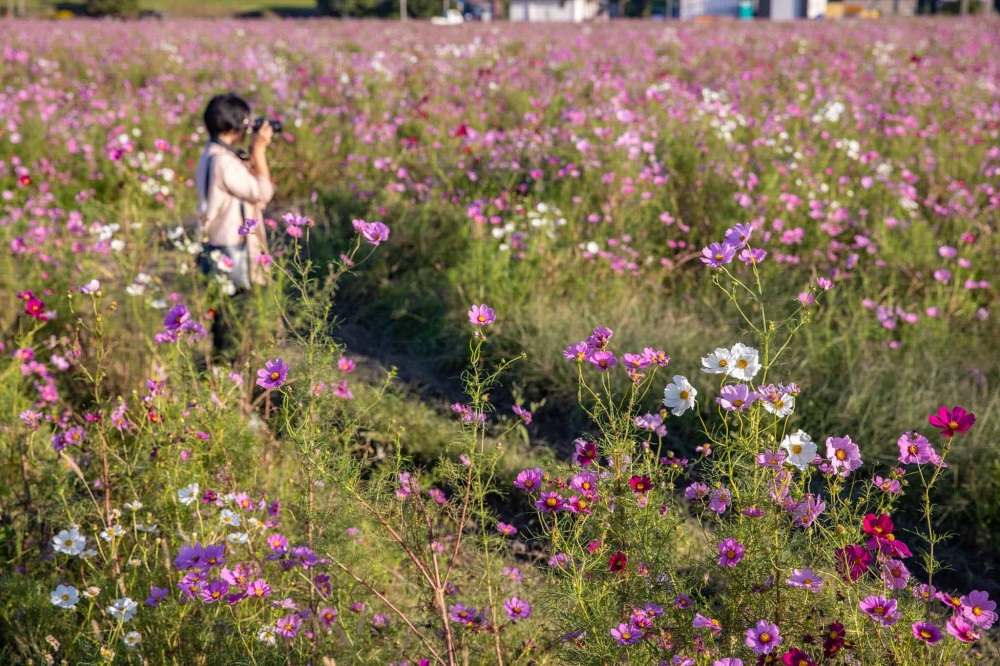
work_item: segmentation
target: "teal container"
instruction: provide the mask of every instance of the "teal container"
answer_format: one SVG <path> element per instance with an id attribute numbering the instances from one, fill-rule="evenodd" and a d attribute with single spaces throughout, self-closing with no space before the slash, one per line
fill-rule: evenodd
<path id="1" fill-rule="evenodd" d="M 738 8 L 738 18 L 742 20 L 748 20 L 753 19 L 754 12 L 752 0 L 740 0 Z"/>

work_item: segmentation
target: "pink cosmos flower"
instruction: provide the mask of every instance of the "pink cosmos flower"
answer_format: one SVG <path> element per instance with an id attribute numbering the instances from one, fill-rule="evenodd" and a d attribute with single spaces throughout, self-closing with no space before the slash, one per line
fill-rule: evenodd
<path id="1" fill-rule="evenodd" d="M 565 504 L 565 499 L 557 493 L 552 491 L 542 493 L 539 500 L 536 501 L 536 506 L 542 513 L 550 512 L 554 512 L 564 508 Z"/>
<path id="2" fill-rule="evenodd" d="M 512 597 L 504 602 L 504 609 L 509 619 L 514 622 L 523 619 L 527 619 L 532 614 L 532 606 L 526 602 L 516 597 Z"/>
<path id="3" fill-rule="evenodd" d="M 852 442 L 849 436 L 835 438 L 831 437 L 826 440 L 826 453 L 832 468 L 841 476 L 846 476 L 861 466 L 862 462 L 858 446 Z"/>
<path id="4" fill-rule="evenodd" d="M 956 406 L 950 410 L 943 406 L 941 406 L 936 414 L 931 415 L 928 419 L 930 425 L 940 428 L 940 433 L 946 437 L 951 438 L 956 434 L 963 434 L 969 430 L 975 422 L 975 418 L 974 414 L 966 412 L 964 408 Z"/>
<path id="5" fill-rule="evenodd" d="M 587 360 L 602 371 L 609 369 L 617 364 L 617 360 L 613 353 L 606 351 L 596 351 L 591 354 Z"/>
<path id="6" fill-rule="evenodd" d="M 390 230 L 386 225 L 378 221 L 370 223 L 363 220 L 356 219 L 351 222 L 355 230 L 362 235 L 365 240 L 375 246 L 389 239 Z"/>
<path id="7" fill-rule="evenodd" d="M 725 243 L 712 243 L 707 247 L 703 248 L 702 253 L 701 261 L 711 268 L 716 268 L 729 263 L 734 259 L 737 248 Z"/>
<path id="8" fill-rule="evenodd" d="M 517 534 L 518 532 L 517 528 L 511 525 L 501 522 L 497 522 L 497 531 L 502 534 L 509 536 Z"/>
<path id="9" fill-rule="evenodd" d="M 544 473 L 541 468 L 536 467 L 530 469 L 524 470 L 518 474 L 512 485 L 527 492 L 535 492 L 541 489 Z"/>
<path id="10" fill-rule="evenodd" d="M 479 305 L 473 305 L 468 313 L 468 317 L 471 323 L 476 326 L 486 326 L 492 324 L 496 318 L 495 311 L 484 303 Z"/>
<path id="11" fill-rule="evenodd" d="M 730 537 L 718 544 L 718 548 L 719 554 L 716 559 L 719 566 L 733 568 L 743 559 L 745 552 L 744 546 L 734 538 Z"/>
<path id="12" fill-rule="evenodd" d="M 567 360 L 576 361 L 577 363 L 581 363 L 587 359 L 592 351 L 592 349 L 586 342 L 582 341 L 572 345 L 563 351 L 563 355 Z"/>
<path id="13" fill-rule="evenodd" d="M 280 387 L 286 381 L 288 373 L 289 366 L 280 358 L 266 362 L 263 369 L 258 370 L 258 377 L 256 384 L 266 389 L 275 389 Z"/>
<path id="14" fill-rule="evenodd" d="M 966 617 L 959 615 L 954 615 L 946 621 L 946 629 L 948 633 L 962 642 L 971 643 L 981 639 L 981 632 L 977 631 L 975 627 Z"/>
<path id="15" fill-rule="evenodd" d="M 329 631 L 332 625 L 336 623 L 339 616 L 338 612 L 335 608 L 329 607 L 318 610 L 317 615 L 325 628 Z"/>
<path id="16" fill-rule="evenodd" d="M 718 619 L 706 617 L 700 613 L 697 613 L 692 623 L 693 628 L 698 629 L 707 628 L 713 631 L 713 633 L 718 634 L 722 629 L 720 621 Z"/>
<path id="17" fill-rule="evenodd" d="M 941 630 L 934 624 L 930 622 L 917 622 L 912 625 L 912 632 L 915 638 L 930 645 L 937 644 L 942 638 Z"/>
<path id="18" fill-rule="evenodd" d="M 910 577 L 910 573 L 906 567 L 900 560 L 890 559 L 883 562 L 882 569 L 883 579 L 888 589 L 904 589 Z"/>
<path id="19" fill-rule="evenodd" d="M 933 450 L 928 440 L 918 433 L 913 430 L 902 435 L 897 442 L 900 453 L 898 460 L 904 464 L 925 464 L 931 461 L 934 456 Z"/>
<path id="20" fill-rule="evenodd" d="M 806 589 L 815 593 L 821 591 L 824 584 L 822 577 L 813 572 L 811 568 L 804 568 L 802 569 L 793 569 L 792 577 L 786 580 L 786 584 L 795 587 Z"/>
<path id="21" fill-rule="evenodd" d="M 899 620 L 902 614 L 898 612 L 898 602 L 894 599 L 888 599 L 881 595 L 865 597 L 859 604 L 859 609 L 873 620 L 886 627 L 891 626 Z"/>
<path id="22" fill-rule="evenodd" d="M 301 618 L 296 614 L 291 614 L 279 619 L 275 624 L 275 632 L 279 635 L 290 639 L 296 637 L 301 626 Z"/>
<path id="23" fill-rule="evenodd" d="M 643 632 L 626 624 L 622 623 L 615 629 L 610 630 L 611 635 L 616 639 L 619 646 L 634 644 L 644 637 Z"/>
<path id="24" fill-rule="evenodd" d="M 999 617 L 996 611 L 997 606 L 996 602 L 989 599 L 989 594 L 984 591 L 974 590 L 966 596 L 961 597 L 961 612 L 972 624 L 985 630 L 989 630 Z"/>
<path id="25" fill-rule="evenodd" d="M 779 632 L 779 627 L 775 624 L 764 620 L 760 620 L 752 627 L 745 632 L 746 636 L 744 642 L 749 647 L 753 649 L 755 654 L 768 654 L 778 646 L 783 640 Z"/>

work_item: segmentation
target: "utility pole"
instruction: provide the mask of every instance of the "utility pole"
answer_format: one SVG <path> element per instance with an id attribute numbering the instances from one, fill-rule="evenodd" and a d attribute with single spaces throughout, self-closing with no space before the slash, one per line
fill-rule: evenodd
<path id="1" fill-rule="evenodd" d="M 400 19 L 403 23 L 407 20 L 407 0 L 400 0 Z"/>
<path id="2" fill-rule="evenodd" d="M 443 0 L 443 12 L 442 16 L 447 17 L 447 15 L 449 7 L 449 0 Z"/>
<path id="3" fill-rule="evenodd" d="M 959 12 L 961 16 L 965 16 L 969 14 L 969 0 L 960 0 L 960 7 Z"/>

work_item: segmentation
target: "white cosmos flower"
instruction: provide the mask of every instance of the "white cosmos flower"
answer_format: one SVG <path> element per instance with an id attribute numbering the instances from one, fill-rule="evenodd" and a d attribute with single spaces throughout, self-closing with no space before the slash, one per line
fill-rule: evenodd
<path id="1" fill-rule="evenodd" d="M 227 536 L 228 542 L 238 545 L 246 544 L 248 541 L 248 534 L 244 532 L 235 532 L 237 533 L 232 533 Z"/>
<path id="2" fill-rule="evenodd" d="M 134 648 L 138 646 L 141 641 L 141 635 L 135 631 L 131 631 L 126 634 L 123 639 L 126 647 L 130 648 Z"/>
<path id="3" fill-rule="evenodd" d="M 135 616 L 138 605 L 135 601 L 127 597 L 115 600 L 112 604 L 105 609 L 113 617 L 123 622 L 127 622 Z"/>
<path id="4" fill-rule="evenodd" d="M 239 515 L 229 509 L 223 509 L 220 514 L 220 519 L 223 524 L 233 527 L 239 527 L 242 522 Z"/>
<path id="5" fill-rule="evenodd" d="M 273 627 L 269 626 L 264 626 L 259 631 L 257 636 L 259 641 L 273 647 L 276 641 L 276 636 Z"/>
<path id="6" fill-rule="evenodd" d="M 99 536 L 109 543 L 113 538 L 122 537 L 125 533 L 124 528 L 119 525 L 112 525 L 107 529 L 102 531 Z"/>
<path id="7" fill-rule="evenodd" d="M 664 392 L 663 404 L 670 409 L 675 416 L 679 416 L 689 409 L 691 409 L 694 405 L 697 392 L 685 377 L 676 374 L 673 378 L 674 382 L 667 385 Z"/>
<path id="8" fill-rule="evenodd" d="M 794 396 L 785 393 L 773 400 L 768 399 L 762 400 L 764 409 L 780 418 L 786 417 L 794 411 L 795 403 Z"/>
<path id="9" fill-rule="evenodd" d="M 718 348 L 711 354 L 702 358 L 703 372 L 711 374 L 729 374 L 731 367 L 731 355 L 729 350 Z"/>
<path id="10" fill-rule="evenodd" d="M 144 505 L 138 501 L 134 501 L 136 502 L 128 503 L 124 504 L 124 508 L 128 509 L 132 511 L 136 511 L 143 508 Z"/>
<path id="11" fill-rule="evenodd" d="M 79 555 L 84 549 L 86 545 L 86 537 L 80 534 L 78 530 L 74 529 L 60 531 L 52 540 L 54 550 L 72 556 Z"/>
<path id="12" fill-rule="evenodd" d="M 796 432 L 785 437 L 782 441 L 780 446 L 787 451 L 789 455 L 787 460 L 800 470 L 806 470 L 808 466 L 815 458 L 817 451 L 817 445 L 811 439 L 808 434 L 800 429 Z"/>
<path id="13" fill-rule="evenodd" d="M 750 381 L 760 371 L 761 367 L 758 351 L 741 343 L 736 343 L 730 351 L 730 368 L 729 375 L 740 381 Z"/>
<path id="14" fill-rule="evenodd" d="M 79 599 L 79 594 L 77 589 L 72 586 L 58 585 L 56 589 L 51 592 L 51 600 L 52 604 L 60 608 L 68 609 L 75 607 Z"/>
<path id="15" fill-rule="evenodd" d="M 193 483 L 177 491 L 178 500 L 185 505 L 190 505 L 197 501 L 197 497 L 199 492 L 199 486 L 197 483 Z"/>

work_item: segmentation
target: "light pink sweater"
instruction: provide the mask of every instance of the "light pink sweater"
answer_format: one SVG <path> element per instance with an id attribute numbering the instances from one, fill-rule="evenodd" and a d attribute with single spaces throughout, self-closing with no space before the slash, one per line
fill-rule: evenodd
<path id="1" fill-rule="evenodd" d="M 238 246 L 243 244 L 244 238 L 238 234 L 238 229 L 243 223 L 240 206 L 242 200 L 246 218 L 259 222 L 254 231 L 264 237 L 264 227 L 261 216 L 264 207 L 272 198 L 275 192 L 273 184 L 269 179 L 254 175 L 248 165 L 228 148 L 209 142 L 202 154 L 196 168 L 195 186 L 198 194 L 198 212 L 202 223 L 199 235 L 206 237 L 210 244 L 218 246 Z M 205 177 L 210 155 L 213 159 L 212 164 L 213 172 L 207 199 L 204 195 Z"/>

